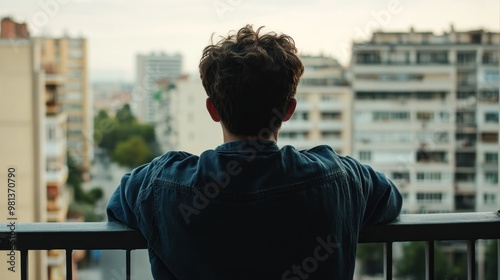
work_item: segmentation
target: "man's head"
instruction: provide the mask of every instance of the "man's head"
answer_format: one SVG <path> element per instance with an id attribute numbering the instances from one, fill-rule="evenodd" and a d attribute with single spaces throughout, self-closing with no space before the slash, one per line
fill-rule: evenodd
<path id="1" fill-rule="evenodd" d="M 214 106 L 217 116 L 211 115 L 216 120 L 220 120 L 225 129 L 232 134 L 242 136 L 257 136 L 261 130 L 280 126 L 282 121 L 286 121 L 291 115 L 295 107 L 295 101 L 294 97 L 299 80 L 304 70 L 303 65 L 297 55 L 297 50 L 292 38 L 284 34 L 279 35 L 275 33 L 258 34 L 262 27 L 254 31 L 251 25 L 247 25 L 236 33 L 232 34 L 215 44 L 210 45 L 205 48 L 199 66 L 201 79 L 208 96 L 207 106 Z"/>

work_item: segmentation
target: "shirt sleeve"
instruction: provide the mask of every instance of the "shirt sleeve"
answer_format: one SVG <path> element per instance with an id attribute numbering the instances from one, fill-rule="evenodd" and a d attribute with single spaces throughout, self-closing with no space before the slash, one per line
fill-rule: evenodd
<path id="1" fill-rule="evenodd" d="M 392 181 L 382 173 L 374 170 L 373 168 L 368 165 L 362 164 L 350 157 L 343 157 L 344 164 L 352 173 L 351 175 L 356 183 L 360 187 L 364 197 L 365 203 L 365 208 L 362 223 L 363 226 L 369 224 L 379 224 L 391 222 L 399 216 L 402 205 L 402 198 L 400 193 Z"/>
<path id="2" fill-rule="evenodd" d="M 131 172 L 124 175 L 118 187 L 111 196 L 106 209 L 108 221 L 117 221 L 123 223 L 132 228 L 138 229 L 145 228 L 141 225 L 147 224 L 148 217 L 152 217 L 153 213 L 146 213 L 143 211 L 152 211 L 145 207 L 139 207 L 143 204 L 148 203 L 148 199 L 152 199 L 150 195 L 148 195 L 151 187 L 149 183 L 152 168 L 150 163 L 138 167 Z M 144 237 L 148 237 L 147 233 L 143 232 Z"/>

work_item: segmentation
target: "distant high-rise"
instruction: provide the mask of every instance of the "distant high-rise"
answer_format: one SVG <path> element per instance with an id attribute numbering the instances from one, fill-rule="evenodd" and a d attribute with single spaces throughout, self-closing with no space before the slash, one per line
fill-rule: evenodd
<path id="1" fill-rule="evenodd" d="M 449 32 L 439 35 L 428 32 L 375 32 L 370 41 L 353 43 L 352 66 L 354 101 L 353 113 L 354 125 L 353 154 L 357 157 L 389 175 L 397 184 L 404 197 L 403 212 L 410 213 L 447 212 L 464 211 L 487 211 L 499 208 L 500 196 L 498 180 L 499 128 L 499 55 L 500 34 L 481 30 L 458 32 L 453 29 Z"/>
<path id="2" fill-rule="evenodd" d="M 179 78 L 182 72 L 182 56 L 178 54 L 169 55 L 164 53 L 153 54 L 146 55 L 138 54 L 136 58 L 136 86 L 133 95 L 133 101 L 131 106 L 134 113 L 140 121 L 153 123 L 157 117 L 154 103 L 155 98 L 155 94 L 158 90 L 158 83 L 162 80 L 168 80 L 173 81 Z"/>

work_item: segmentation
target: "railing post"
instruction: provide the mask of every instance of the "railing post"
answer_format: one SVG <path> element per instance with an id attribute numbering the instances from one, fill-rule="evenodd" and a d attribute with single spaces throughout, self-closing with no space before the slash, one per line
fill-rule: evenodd
<path id="1" fill-rule="evenodd" d="M 393 255 L 392 246 L 392 242 L 386 242 L 384 245 L 384 275 L 386 280 L 392 280 L 392 265 Z"/>
<path id="2" fill-rule="evenodd" d="M 130 280 L 131 278 L 131 250 L 126 250 L 126 280 Z"/>
<path id="3" fill-rule="evenodd" d="M 71 249 L 66 249 L 66 279 L 68 280 L 72 280 L 73 278 L 73 265 L 72 256 L 73 250 Z"/>
<path id="4" fill-rule="evenodd" d="M 425 251 L 426 267 L 426 280 L 434 280 L 434 242 L 435 241 L 431 240 L 430 241 L 426 241 Z"/>
<path id="5" fill-rule="evenodd" d="M 21 252 L 20 250 L 21 260 L 21 280 L 28 280 L 28 250 L 22 250 Z"/>
<path id="6" fill-rule="evenodd" d="M 475 280 L 476 278 L 476 261 L 475 254 L 476 256 L 475 249 L 475 240 L 468 240 L 467 247 L 467 256 L 468 280 Z"/>

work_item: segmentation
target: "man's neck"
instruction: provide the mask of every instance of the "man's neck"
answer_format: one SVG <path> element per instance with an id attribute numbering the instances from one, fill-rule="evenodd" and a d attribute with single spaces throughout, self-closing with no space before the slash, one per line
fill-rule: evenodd
<path id="1" fill-rule="evenodd" d="M 251 136 L 243 135 L 236 135 L 230 132 L 223 128 L 223 137 L 224 143 L 233 141 L 244 140 L 255 140 L 255 139 L 271 141 L 277 142 L 278 136 L 278 131 L 273 132 L 269 137 L 263 137 L 260 135 Z"/>

